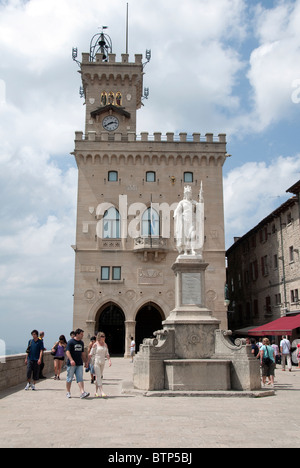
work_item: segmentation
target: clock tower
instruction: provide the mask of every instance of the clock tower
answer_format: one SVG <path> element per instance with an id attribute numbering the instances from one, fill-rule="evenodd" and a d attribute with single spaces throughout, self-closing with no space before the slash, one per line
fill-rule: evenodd
<path id="1" fill-rule="evenodd" d="M 83 53 L 80 73 L 82 76 L 82 91 L 85 97 L 86 109 L 86 121 L 85 134 L 94 133 L 99 136 L 103 132 L 117 132 L 123 134 L 131 133 L 136 133 L 136 111 L 142 106 L 143 84 L 143 67 L 141 54 L 136 54 L 134 63 L 129 63 L 129 54 L 122 54 L 121 61 L 116 62 L 116 55 L 112 53 L 112 46 L 109 36 L 103 33 L 95 35 L 91 42 L 90 53 Z"/>
<path id="2" fill-rule="evenodd" d="M 171 268 L 178 254 L 174 240 L 173 216 L 178 202 L 182 199 L 184 189 L 188 184 L 196 197 L 202 183 L 205 202 L 205 226 L 203 256 L 209 266 L 206 272 L 206 289 L 207 306 L 221 322 L 221 328 L 227 329 L 227 312 L 224 306 L 225 264 L 225 255 L 222 168 L 226 158 L 226 136 L 195 133 L 191 135 L 183 132 L 178 135 L 170 132 L 165 135 L 158 131 L 151 135 L 146 132 L 136 135 L 136 111 L 142 107 L 144 66 L 150 58 L 150 51 L 146 52 L 145 63 L 141 54 L 136 54 L 132 61 L 126 52 L 119 61 L 113 51 L 110 39 L 103 31 L 92 38 L 89 53 L 83 53 L 81 62 L 77 61 L 77 50 L 73 48 L 73 59 L 79 64 L 82 83 L 80 94 L 85 100 L 86 114 L 84 131 L 75 131 L 75 148 L 73 153 L 78 167 L 78 192 L 75 255 L 75 277 L 73 327 L 84 329 L 86 343 L 97 331 L 103 331 L 111 354 L 130 355 L 131 336 L 136 340 L 137 348 L 143 339 L 151 337 L 154 331 L 159 330 L 175 306 L 175 289 L 174 274 Z"/>

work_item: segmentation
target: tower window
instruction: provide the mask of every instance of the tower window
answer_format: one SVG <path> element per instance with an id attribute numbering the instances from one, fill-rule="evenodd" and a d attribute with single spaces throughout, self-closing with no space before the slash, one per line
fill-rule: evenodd
<path id="1" fill-rule="evenodd" d="M 121 279 L 121 267 L 114 267 L 116 266 L 112 267 L 112 280 L 120 281 Z"/>
<path id="2" fill-rule="evenodd" d="M 113 182 L 118 181 L 118 172 L 116 171 L 109 171 L 108 174 L 108 181 Z"/>
<path id="3" fill-rule="evenodd" d="M 188 183 L 192 183 L 193 181 L 193 172 L 185 172 L 184 175 L 184 182 Z"/>
<path id="4" fill-rule="evenodd" d="M 104 266 L 102 266 L 101 269 L 101 280 L 109 280 L 110 276 L 110 267 Z"/>
<path id="5" fill-rule="evenodd" d="M 146 181 L 149 182 L 155 182 L 156 180 L 156 173 L 153 171 L 150 171 L 146 172 Z"/>
<path id="6" fill-rule="evenodd" d="M 111 280 L 116 281 L 120 281 L 121 279 L 121 267 L 117 267 L 113 266 L 114 267 L 106 266 L 101 266 L 101 281 L 109 281 Z M 110 275 L 112 271 L 112 276 L 110 279 Z"/>

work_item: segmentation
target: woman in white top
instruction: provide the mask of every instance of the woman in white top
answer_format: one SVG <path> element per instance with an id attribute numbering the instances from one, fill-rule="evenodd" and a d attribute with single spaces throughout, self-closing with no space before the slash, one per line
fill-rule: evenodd
<path id="1" fill-rule="evenodd" d="M 96 376 L 96 391 L 95 396 L 97 397 L 101 396 L 106 397 L 105 393 L 103 392 L 102 385 L 102 380 L 103 372 L 105 364 L 105 360 L 107 357 L 110 367 L 111 365 L 111 361 L 107 345 L 105 342 L 105 335 L 103 332 L 99 332 L 96 338 L 96 342 L 91 349 L 89 356 L 89 358 L 93 360 L 94 371 Z M 101 395 L 99 394 L 101 391 Z"/>

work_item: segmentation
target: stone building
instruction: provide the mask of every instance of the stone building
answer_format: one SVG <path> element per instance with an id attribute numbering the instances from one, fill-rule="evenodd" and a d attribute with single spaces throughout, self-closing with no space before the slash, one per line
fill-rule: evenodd
<path id="1" fill-rule="evenodd" d="M 227 277 L 230 298 L 229 313 L 229 328 L 233 330 L 245 327 L 252 327 L 262 325 L 287 315 L 300 313 L 300 263 L 299 259 L 300 245 L 300 218 L 299 214 L 300 180 L 286 191 L 294 195 L 280 206 L 245 235 L 237 240 L 227 251 L 228 270 Z"/>
<path id="2" fill-rule="evenodd" d="M 75 253 L 74 328 L 80 327 L 85 330 L 85 340 L 101 329 L 105 332 L 111 352 L 128 356 L 131 336 L 140 344 L 145 337 L 151 337 L 154 330 L 161 329 L 162 323 L 174 307 L 174 274 L 171 268 L 178 254 L 174 240 L 173 212 L 182 197 L 185 185 L 192 186 L 193 198 L 197 197 L 202 181 L 205 201 L 205 235 L 204 258 L 209 264 L 206 281 L 208 306 L 216 318 L 220 319 L 222 328 L 227 328 L 227 318 L 224 304 L 225 256 L 222 169 L 226 156 L 226 136 L 195 133 L 190 137 L 186 133 L 161 135 L 160 131 L 150 136 L 147 132 L 136 135 L 136 115 L 142 104 L 144 67 L 142 55 L 136 55 L 131 62 L 128 54 L 122 54 L 120 62 L 112 52 L 104 53 L 103 49 L 95 53 L 83 53 L 79 63 L 86 108 L 85 131 L 76 131 L 74 156 L 78 167 L 78 186 L 77 223 Z"/>

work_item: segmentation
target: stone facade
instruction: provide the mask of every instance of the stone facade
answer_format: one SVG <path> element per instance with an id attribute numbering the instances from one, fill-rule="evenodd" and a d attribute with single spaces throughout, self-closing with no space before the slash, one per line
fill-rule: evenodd
<path id="1" fill-rule="evenodd" d="M 229 328 L 233 330 L 239 328 L 262 325 L 290 313 L 300 313 L 300 263 L 299 259 L 300 247 L 300 235 L 299 198 L 300 184 L 299 182 L 288 190 L 293 196 L 241 238 L 237 239 L 234 245 L 227 251 L 228 267 L 228 285 L 230 293 L 229 318 Z"/>
<path id="2" fill-rule="evenodd" d="M 136 111 L 141 107 L 143 72 L 142 55 L 136 55 L 133 64 L 126 53 L 118 63 L 114 54 L 110 54 L 108 62 L 102 62 L 98 55 L 93 63 L 89 61 L 89 54 L 83 54 L 80 72 L 82 76 L 86 107 L 86 120 L 85 133 L 76 131 L 74 156 L 78 167 L 78 191 L 76 243 L 73 247 L 75 253 L 74 328 L 81 327 L 85 332 L 86 341 L 99 329 L 105 331 L 108 343 L 113 353 L 129 355 L 130 337 L 134 336 L 138 345 L 159 328 L 175 305 L 174 276 L 171 267 L 178 254 L 174 240 L 173 212 L 182 197 L 185 184 L 190 186 L 197 195 L 202 180 L 205 200 L 205 228 L 204 261 L 209 264 L 206 274 L 206 295 L 209 308 L 221 323 L 221 328 L 227 328 L 227 319 L 224 304 L 225 256 L 222 169 L 226 156 L 226 138 L 224 134 L 215 137 L 211 134 L 194 133 L 191 137 L 184 133 L 177 135 L 169 133 L 165 136 L 158 132 L 151 136 L 147 133 L 136 134 Z M 110 103 L 100 101 L 103 96 L 110 97 Z"/>

